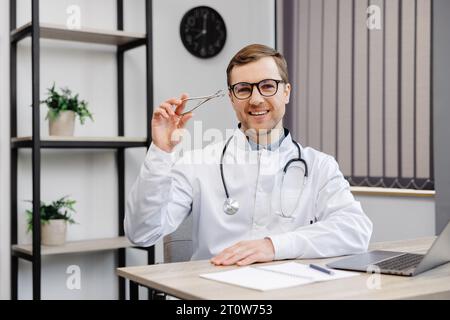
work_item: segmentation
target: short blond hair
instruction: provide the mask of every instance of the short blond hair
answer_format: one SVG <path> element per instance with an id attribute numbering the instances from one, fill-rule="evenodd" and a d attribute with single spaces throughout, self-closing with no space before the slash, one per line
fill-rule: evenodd
<path id="1" fill-rule="evenodd" d="M 289 83 L 288 74 L 287 63 L 283 55 L 274 49 L 265 45 L 259 44 L 252 44 L 243 48 L 238 52 L 235 55 L 230 61 L 226 70 L 227 74 L 227 83 L 229 87 L 231 85 L 230 80 L 231 71 L 235 66 L 239 66 L 247 64 L 251 62 L 255 62 L 262 58 L 267 57 L 272 57 L 276 64 L 279 72 L 282 79 L 285 83 Z"/>

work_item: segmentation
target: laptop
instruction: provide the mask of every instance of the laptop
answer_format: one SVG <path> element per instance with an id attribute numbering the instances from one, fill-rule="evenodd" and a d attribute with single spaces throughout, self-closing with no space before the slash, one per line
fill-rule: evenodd
<path id="1" fill-rule="evenodd" d="M 450 221 L 439 236 L 433 243 L 431 247 L 425 255 L 421 254 L 377 250 L 341 259 L 327 264 L 329 268 L 348 270 L 396 275 L 405 276 L 413 276 L 446 263 L 450 261 Z"/>

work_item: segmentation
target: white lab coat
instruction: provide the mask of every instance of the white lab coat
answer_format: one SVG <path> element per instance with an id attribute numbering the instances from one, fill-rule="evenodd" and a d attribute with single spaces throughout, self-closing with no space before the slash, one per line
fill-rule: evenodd
<path id="1" fill-rule="evenodd" d="M 151 144 L 144 163 L 128 197 L 124 224 L 126 236 L 135 244 L 141 246 L 153 245 L 164 236 L 173 232 L 189 214 L 193 214 L 193 260 L 208 259 L 241 240 L 258 239 L 270 237 L 275 249 L 275 259 L 308 258 L 325 257 L 359 253 L 367 250 L 372 231 L 372 224 L 350 192 L 348 183 L 344 178 L 334 158 L 311 148 L 301 148 L 302 157 L 308 165 L 309 174 L 300 197 L 297 190 L 283 184 L 283 208 L 288 209 L 284 214 L 293 216 L 285 218 L 280 213 L 280 184 L 283 168 L 290 159 L 298 157 L 298 152 L 289 133 L 276 151 L 260 150 L 252 151 L 242 130 L 236 129 L 224 157 L 224 175 L 230 197 L 238 201 L 241 209 L 234 215 L 226 215 L 223 210 L 225 195 L 220 173 L 220 158 L 225 142 L 212 144 L 201 150 L 191 151 L 175 162 L 175 153 L 168 153 Z M 291 173 L 287 174 L 298 174 L 298 168 Z M 298 181 L 295 179 L 288 179 L 284 181 Z"/>

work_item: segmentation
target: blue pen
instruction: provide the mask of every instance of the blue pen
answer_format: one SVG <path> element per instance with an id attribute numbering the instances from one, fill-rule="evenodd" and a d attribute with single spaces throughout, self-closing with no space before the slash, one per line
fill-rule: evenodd
<path id="1" fill-rule="evenodd" d="M 316 270 L 327 274 L 332 275 L 335 273 L 332 271 L 322 267 L 314 264 L 309 264 L 309 267 Z"/>

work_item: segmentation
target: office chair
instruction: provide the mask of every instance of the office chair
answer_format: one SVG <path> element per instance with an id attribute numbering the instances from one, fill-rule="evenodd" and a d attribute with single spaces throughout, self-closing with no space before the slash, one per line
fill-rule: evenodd
<path id="1" fill-rule="evenodd" d="M 187 219 L 183 221 L 176 231 L 171 234 L 164 237 L 163 241 L 164 263 L 181 262 L 190 260 L 193 253 L 192 240 L 192 217 L 190 214 Z"/>

